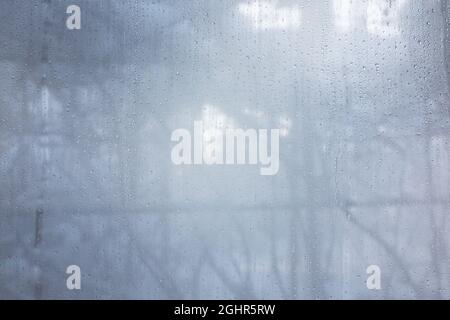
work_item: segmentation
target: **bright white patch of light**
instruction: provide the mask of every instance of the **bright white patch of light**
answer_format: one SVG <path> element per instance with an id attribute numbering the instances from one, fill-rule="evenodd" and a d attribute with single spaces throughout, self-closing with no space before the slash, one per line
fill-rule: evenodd
<path id="1" fill-rule="evenodd" d="M 279 119 L 279 120 L 280 135 L 283 137 L 287 136 L 289 133 L 292 123 L 291 119 L 287 116 L 281 116 Z"/>
<path id="2" fill-rule="evenodd" d="M 279 7 L 276 0 L 272 1 L 260 1 L 256 0 L 249 3 L 241 3 L 238 7 L 240 13 L 249 18 L 252 23 L 252 26 L 256 29 L 277 29 L 298 28 L 301 23 L 301 10 L 297 5 L 288 7 Z"/>
<path id="3" fill-rule="evenodd" d="M 202 107 L 202 119 L 205 130 L 209 129 L 213 129 L 224 130 L 233 127 L 233 120 L 231 119 L 225 114 L 217 107 L 207 104 Z"/>
<path id="4" fill-rule="evenodd" d="M 261 119 L 263 115 L 263 112 L 249 109 L 250 108 L 245 108 L 244 110 L 244 114 L 249 115 L 257 119 Z"/>
<path id="5" fill-rule="evenodd" d="M 352 25 L 353 11 L 354 4 L 352 0 L 334 0 L 334 7 L 335 21 L 336 25 L 339 30 L 344 32 L 348 31 L 351 25 Z"/>
<path id="6" fill-rule="evenodd" d="M 405 5 L 406 0 L 369 0 L 367 11 L 367 28 L 368 32 L 374 34 L 386 37 L 390 37 L 399 35 L 400 33 L 399 17 L 401 9 Z"/>

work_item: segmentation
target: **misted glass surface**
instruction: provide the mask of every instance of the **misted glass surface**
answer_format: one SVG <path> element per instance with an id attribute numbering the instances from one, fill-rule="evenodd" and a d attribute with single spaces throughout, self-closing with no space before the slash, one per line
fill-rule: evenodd
<path id="1" fill-rule="evenodd" d="M 57 298 L 190 299 L 311 299 L 450 298 L 450 28 L 450 0 L 316 0 L 162 1 L 2 0 L 0 10 L 0 298 L 39 299 Z M 203 163 L 176 164 L 171 156 L 178 142 L 171 139 L 178 128 L 191 134 L 188 153 L 195 154 L 194 124 L 201 122 L 205 131 L 229 128 L 254 129 L 261 141 L 262 129 L 279 129 L 279 169 L 271 174 L 261 174 L 261 153 L 256 163 L 208 164 L 218 153 L 210 152 L 212 141 L 203 139 Z M 79 266 L 82 289 L 68 289 L 68 266 Z M 73 24 L 71 5 L 79 6 L 79 28 Z M 380 283 L 370 282 L 376 272 Z M 243 151 L 251 152 L 249 143 Z"/>

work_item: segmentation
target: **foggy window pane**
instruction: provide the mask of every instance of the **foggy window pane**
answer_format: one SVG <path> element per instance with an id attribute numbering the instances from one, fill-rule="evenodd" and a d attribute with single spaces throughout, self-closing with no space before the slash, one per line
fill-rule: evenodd
<path id="1" fill-rule="evenodd" d="M 449 1 L 390 0 L 251 0 L 209 1 L 79 0 L 71 2 L 52 0 L 0 1 L 0 299 L 373 299 L 450 298 L 450 215 L 450 10 Z"/>

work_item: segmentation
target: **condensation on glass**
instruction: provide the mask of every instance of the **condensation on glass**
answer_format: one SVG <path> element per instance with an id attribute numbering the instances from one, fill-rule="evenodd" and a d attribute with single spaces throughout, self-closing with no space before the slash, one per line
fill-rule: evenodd
<path id="1" fill-rule="evenodd" d="M 450 298 L 449 228 L 450 180 L 450 53 L 450 5 L 447 0 L 322 0 L 154 1 L 21 0 L 0 2 L 0 298 L 242 298 L 333 298 Z M 279 172 L 265 177 L 255 165 L 173 165 L 171 133 L 180 127 L 191 131 L 197 120 L 208 130 L 231 128 L 279 129 Z M 77 265 L 81 273 L 81 290 L 66 289 L 67 267 Z M 80 28 L 67 28 L 68 5 L 80 7 Z M 371 269 L 381 271 L 381 288 L 372 290 L 366 282 Z M 204 141 L 204 152 L 212 151 L 211 142 Z"/>

